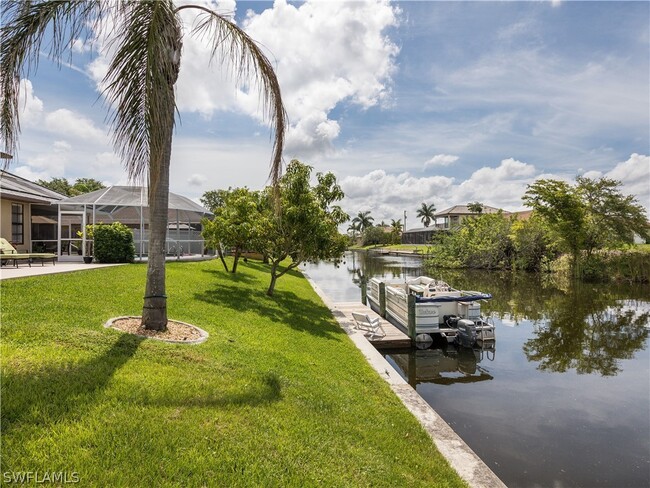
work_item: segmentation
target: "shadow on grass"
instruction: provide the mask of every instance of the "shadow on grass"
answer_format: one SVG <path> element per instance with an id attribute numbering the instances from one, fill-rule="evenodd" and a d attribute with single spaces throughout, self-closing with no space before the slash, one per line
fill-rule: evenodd
<path id="1" fill-rule="evenodd" d="M 249 261 L 246 265 L 251 268 L 261 272 L 267 273 L 270 282 L 270 265 L 268 265 L 258 261 L 254 262 Z M 286 275 L 296 277 L 304 277 L 301 273 L 295 269 L 287 271 Z M 280 266 L 280 270 L 286 269 L 282 266 Z"/>
<path id="2" fill-rule="evenodd" d="M 211 274 L 218 278 L 223 279 L 229 280 L 235 282 L 248 283 L 252 283 L 258 281 L 252 277 L 238 272 L 234 274 L 230 272 L 226 272 L 223 268 L 217 270 L 207 269 L 203 269 L 201 272 Z"/>
<path id="3" fill-rule="evenodd" d="M 192 408 L 197 407 L 226 407 L 257 406 L 269 404 L 278 401 L 282 399 L 282 388 L 279 377 L 274 373 L 265 373 L 258 381 L 256 385 L 247 385 L 246 391 L 240 391 L 229 393 L 218 392 L 201 395 L 192 395 L 188 397 L 184 397 L 182 393 L 176 393 L 173 399 L 171 394 L 164 398 L 146 399 L 142 401 L 135 399 L 134 403 L 149 405 L 156 407 L 162 406 L 179 408 L 184 407 Z"/>
<path id="4" fill-rule="evenodd" d="M 88 361 L 78 364 L 66 364 L 27 372 L 13 373 L 11 369 L 3 371 L 2 380 L 2 424 L 5 434 L 12 426 L 25 422 L 43 424 L 57 422 L 66 417 L 77 417 L 89 406 L 93 404 L 96 397 L 104 390 L 116 371 L 124 365 L 135 353 L 143 338 L 123 333 L 106 352 Z"/>
<path id="5" fill-rule="evenodd" d="M 327 307 L 318 305 L 300 298 L 293 292 L 275 290 L 274 297 L 270 298 L 266 295 L 264 290 L 253 290 L 220 283 L 211 290 L 193 294 L 196 299 L 210 304 L 227 307 L 239 312 L 255 312 L 275 322 L 287 324 L 295 330 L 307 332 L 316 336 L 340 341 L 344 331 L 332 323 L 331 313 Z"/>

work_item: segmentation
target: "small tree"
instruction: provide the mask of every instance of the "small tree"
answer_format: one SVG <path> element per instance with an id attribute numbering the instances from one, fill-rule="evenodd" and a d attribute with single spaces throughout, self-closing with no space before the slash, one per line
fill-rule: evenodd
<path id="1" fill-rule="evenodd" d="M 256 248 L 269 257 L 271 268 L 271 281 L 266 295 L 273 296 L 277 279 L 307 260 L 339 258 L 345 250 L 347 242 L 346 236 L 339 233 L 338 226 L 348 220 L 348 215 L 333 204 L 343 198 L 344 194 L 332 173 L 316 174 L 317 182 L 315 187 L 309 186 L 312 168 L 296 160 L 292 160 L 287 167 L 285 175 L 279 180 L 280 208 L 272 204 L 273 189 L 266 188 L 265 197 L 269 203 L 258 222 L 256 236 Z M 289 257 L 290 261 L 281 269 L 279 265 Z"/>
<path id="2" fill-rule="evenodd" d="M 473 213 L 480 214 L 478 215 L 482 214 L 482 213 L 484 206 L 481 202 L 475 201 L 476 202 L 468 203 L 467 206 L 468 210 Z"/>
<path id="3" fill-rule="evenodd" d="M 221 249 L 221 245 L 234 249 L 234 262 L 231 272 L 236 273 L 239 258 L 243 250 L 252 248 L 255 236 L 257 221 L 260 217 L 260 192 L 251 191 L 247 188 L 237 188 L 233 190 L 221 191 L 222 205 L 214 208 L 214 218 L 210 220 L 204 220 L 202 234 L 209 247 Z M 224 266 L 228 270 L 224 260 L 222 259 Z"/>

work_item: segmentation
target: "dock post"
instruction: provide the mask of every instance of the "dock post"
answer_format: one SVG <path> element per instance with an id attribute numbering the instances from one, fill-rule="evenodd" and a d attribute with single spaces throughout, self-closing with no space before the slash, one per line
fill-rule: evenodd
<path id="1" fill-rule="evenodd" d="M 379 315 L 384 318 L 386 318 L 386 298 L 385 283 L 380 281 L 379 286 Z"/>
<path id="2" fill-rule="evenodd" d="M 411 339 L 415 341 L 416 331 L 416 296 L 409 294 L 407 303 L 408 307 L 408 334 Z"/>
<path id="3" fill-rule="evenodd" d="M 361 277 L 361 301 L 363 305 L 367 305 L 367 281 L 365 277 Z"/>

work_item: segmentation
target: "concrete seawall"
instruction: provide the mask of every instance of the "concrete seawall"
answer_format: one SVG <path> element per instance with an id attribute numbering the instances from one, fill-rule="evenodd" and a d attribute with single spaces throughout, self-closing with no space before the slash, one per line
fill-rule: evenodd
<path id="1" fill-rule="evenodd" d="M 313 288 L 330 310 L 342 328 L 362 353 L 368 362 L 387 383 L 407 408 L 417 419 L 432 438 L 436 447 L 463 479 L 473 488 L 505 488 L 506 486 L 494 473 L 433 409 L 417 393 L 370 343 L 360 331 L 354 329 L 353 325 L 342 311 L 337 309 L 335 305 L 310 277 L 303 272 Z"/>

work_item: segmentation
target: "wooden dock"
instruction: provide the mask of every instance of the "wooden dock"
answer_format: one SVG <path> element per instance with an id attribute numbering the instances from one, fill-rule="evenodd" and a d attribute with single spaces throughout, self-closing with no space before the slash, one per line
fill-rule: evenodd
<path id="1" fill-rule="evenodd" d="M 381 326 L 386 333 L 386 337 L 373 337 L 372 339 L 367 335 L 368 340 L 376 349 L 399 348 L 407 348 L 411 347 L 411 339 L 394 325 L 382 318 L 375 312 L 368 307 L 359 302 L 343 302 L 334 304 L 335 310 L 345 315 L 346 320 L 352 328 L 355 322 L 352 317 L 352 312 L 369 315 L 372 318 L 379 317 Z"/>

